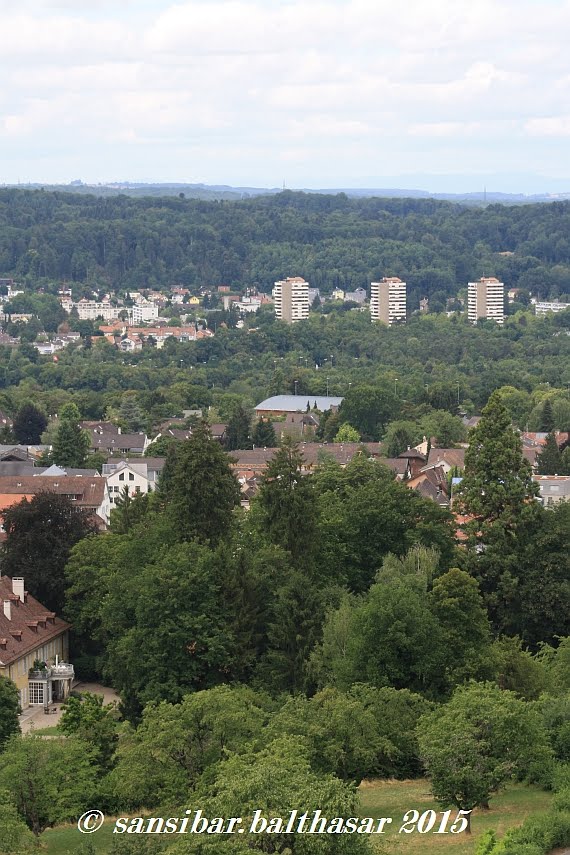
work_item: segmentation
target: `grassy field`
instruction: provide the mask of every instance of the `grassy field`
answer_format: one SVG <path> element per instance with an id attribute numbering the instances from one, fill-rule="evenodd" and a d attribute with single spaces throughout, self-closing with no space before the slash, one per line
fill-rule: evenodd
<path id="1" fill-rule="evenodd" d="M 509 828 L 521 824 L 528 815 L 547 811 L 553 796 L 535 787 L 514 785 L 490 800 L 490 811 L 475 810 L 472 817 L 472 834 L 420 834 L 416 831 L 410 834 L 398 834 L 402 816 L 407 810 L 416 808 L 420 814 L 425 810 L 432 809 L 438 812 L 438 819 L 433 829 L 438 828 L 442 810 L 433 800 L 429 792 L 429 783 L 424 780 L 410 781 L 382 781 L 363 784 L 360 790 L 363 816 L 392 817 L 394 822 L 388 827 L 385 835 L 376 835 L 373 839 L 378 840 L 390 855 L 426 855 L 443 852 L 452 855 L 472 855 L 476 841 L 483 832 L 490 828 L 496 829 L 500 836 Z M 455 817 L 455 810 L 450 817 Z"/>
<path id="2" fill-rule="evenodd" d="M 41 855 L 75 855 L 82 844 L 90 841 L 100 855 L 106 855 L 110 850 L 112 836 L 113 822 L 108 822 L 98 831 L 92 834 L 81 834 L 75 825 L 63 826 L 46 830 L 40 837 L 41 842 L 45 848 Z"/>
<path id="3" fill-rule="evenodd" d="M 452 855 L 473 855 L 475 842 L 486 829 L 495 828 L 501 836 L 508 828 L 521 824 L 528 815 L 547 810 L 553 796 L 537 788 L 517 785 L 511 787 L 491 800 L 491 808 L 487 811 L 475 811 L 472 820 L 472 836 L 429 833 L 398 834 L 402 817 L 407 810 L 416 808 L 420 813 L 431 808 L 438 812 L 438 820 L 433 828 L 438 829 L 442 811 L 429 795 L 429 783 L 424 780 L 410 781 L 381 781 L 366 783 L 360 788 L 361 805 L 360 816 L 393 817 L 393 822 L 384 835 L 375 835 L 371 838 L 381 851 L 394 855 L 429 855 L 433 853 L 448 853 Z M 41 836 L 45 855 L 74 855 L 84 841 L 90 841 L 101 855 L 107 855 L 111 846 L 113 824 L 110 820 L 96 834 L 82 835 L 75 826 L 64 826 L 48 830 Z"/>
<path id="4" fill-rule="evenodd" d="M 42 728 L 35 728 L 30 732 L 37 736 L 57 736 L 63 738 L 65 736 L 58 730 L 57 726 L 47 726 Z"/>

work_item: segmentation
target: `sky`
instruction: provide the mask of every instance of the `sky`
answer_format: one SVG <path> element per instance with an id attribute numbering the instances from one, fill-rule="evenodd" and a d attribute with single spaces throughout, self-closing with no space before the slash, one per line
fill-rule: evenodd
<path id="1" fill-rule="evenodd" d="M 570 0 L 261 0 L 58 0 L 0 0 L 0 183 L 137 182 L 177 182 L 289 188 L 398 187 L 447 192 L 492 191 L 533 193 L 570 191 L 570 62 Z"/>

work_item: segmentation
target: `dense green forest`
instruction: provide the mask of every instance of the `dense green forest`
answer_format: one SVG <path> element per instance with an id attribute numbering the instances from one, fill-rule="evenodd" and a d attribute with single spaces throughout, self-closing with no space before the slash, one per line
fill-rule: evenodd
<path id="1" fill-rule="evenodd" d="M 420 296 L 429 296 L 434 307 L 442 308 L 446 297 L 453 297 L 467 282 L 483 275 L 497 275 L 510 287 L 520 287 L 547 298 L 570 293 L 570 202 L 509 207 L 494 205 L 479 209 L 431 199 L 405 199 L 355 198 L 290 192 L 240 201 L 207 201 L 168 197 L 155 198 L 103 197 L 74 193 L 1 189 L 0 194 L 0 272 L 32 283 L 67 280 L 75 284 L 76 295 L 83 293 L 81 285 L 101 286 L 115 290 L 127 287 L 212 286 L 223 283 L 239 288 L 254 285 L 267 292 L 278 278 L 299 274 L 326 293 L 337 287 L 354 289 L 386 275 L 398 275 L 409 284 L 409 308 L 417 308 Z"/>

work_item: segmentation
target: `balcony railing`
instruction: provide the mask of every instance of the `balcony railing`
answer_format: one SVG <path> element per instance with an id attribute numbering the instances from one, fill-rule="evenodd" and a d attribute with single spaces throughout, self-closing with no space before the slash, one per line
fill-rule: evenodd
<path id="1" fill-rule="evenodd" d="M 56 665 L 49 666 L 44 669 L 35 669 L 33 668 L 29 670 L 29 679 L 39 681 L 44 681 L 58 679 L 74 679 L 74 669 L 73 665 L 66 663 L 60 663 Z"/>

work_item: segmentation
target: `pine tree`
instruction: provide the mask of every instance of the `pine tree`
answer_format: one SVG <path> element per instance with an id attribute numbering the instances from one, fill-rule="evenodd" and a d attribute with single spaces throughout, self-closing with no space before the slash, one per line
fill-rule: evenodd
<path id="1" fill-rule="evenodd" d="M 229 420 L 226 432 L 226 446 L 228 450 L 243 449 L 251 448 L 250 429 L 251 431 L 251 418 L 249 412 L 241 405 L 235 408 Z"/>
<path id="2" fill-rule="evenodd" d="M 530 466 L 523 456 L 520 438 L 511 425 L 511 418 L 498 392 L 494 392 L 482 412 L 482 418 L 470 435 L 470 444 L 465 455 L 465 474 L 457 494 L 458 503 L 466 513 L 476 518 L 478 527 L 487 527 L 500 519 L 506 526 L 519 519 L 523 508 L 539 493 L 532 480 Z"/>
<path id="3" fill-rule="evenodd" d="M 544 447 L 537 457 L 537 470 L 540 475 L 558 475 L 563 473 L 563 464 L 562 457 L 554 434 L 551 432 L 547 435 Z"/>
<path id="4" fill-rule="evenodd" d="M 240 501 L 240 487 L 229 465 L 230 459 L 217 442 L 213 440 L 208 425 L 203 422 L 194 427 L 191 438 L 170 448 L 160 482 L 160 492 L 166 504 L 168 512 L 177 524 L 181 540 L 197 539 L 217 543 L 228 529 L 232 510 Z"/>
<path id="5" fill-rule="evenodd" d="M 550 399 L 546 399 L 544 403 L 541 418 L 541 426 L 540 428 L 541 432 L 545 432 L 550 433 L 554 430 L 555 422 L 552 404 Z"/>
<path id="6" fill-rule="evenodd" d="M 466 452 L 464 477 L 455 495 L 454 510 L 467 514 L 469 519 L 464 528 L 468 536 L 465 559 L 469 570 L 478 579 L 495 631 L 515 634 L 521 611 L 519 576 L 525 550 L 540 530 L 543 510 L 537 501 L 538 487 L 533 483 L 530 466 L 523 456 L 520 438 L 511 425 L 511 418 L 498 392 L 493 392 L 478 424 L 470 433 L 470 445 Z"/>
<path id="7" fill-rule="evenodd" d="M 135 396 L 131 395 L 124 395 L 117 415 L 119 420 L 124 426 L 126 430 L 137 432 L 143 428 L 144 424 L 144 418 L 138 405 Z"/>
<path id="8" fill-rule="evenodd" d="M 61 467 L 80 468 L 85 465 L 90 444 L 89 434 L 80 427 L 78 423 L 80 416 L 78 408 L 73 404 L 67 404 L 62 409 L 60 416 L 60 423 L 53 443 L 52 456 L 54 463 Z"/>
<path id="9" fill-rule="evenodd" d="M 40 409 L 30 402 L 25 404 L 19 409 L 14 418 L 13 429 L 17 442 L 26 445 L 35 445 L 41 443 L 41 435 L 47 427 L 48 421 L 45 415 Z"/>
<path id="10" fill-rule="evenodd" d="M 255 502 L 261 513 L 261 528 L 268 536 L 272 543 L 288 551 L 296 561 L 305 561 L 313 552 L 315 547 L 316 527 L 315 499 L 311 479 L 302 473 L 304 459 L 297 444 L 290 437 L 286 437 L 268 465 L 260 489 L 256 497 Z"/>
<path id="11" fill-rule="evenodd" d="M 277 441 L 274 427 L 270 421 L 260 418 L 254 428 L 252 435 L 252 442 L 255 447 L 270 448 L 275 448 L 277 445 Z"/>

